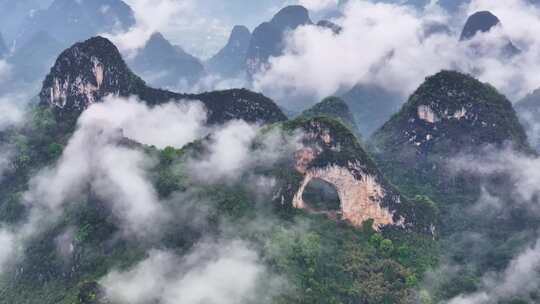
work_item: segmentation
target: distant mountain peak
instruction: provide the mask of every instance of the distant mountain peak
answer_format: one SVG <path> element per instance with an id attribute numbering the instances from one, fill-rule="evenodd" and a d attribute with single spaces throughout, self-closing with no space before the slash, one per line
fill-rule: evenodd
<path id="1" fill-rule="evenodd" d="M 356 133 L 358 130 L 354 117 L 350 110 L 349 106 L 346 104 L 344 100 L 338 97 L 327 97 L 309 109 L 305 111 L 301 114 L 301 117 L 312 118 L 321 116 L 325 116 L 333 118 L 338 120 L 348 127 L 354 132 Z"/>
<path id="2" fill-rule="evenodd" d="M 211 58 L 207 62 L 208 69 L 212 72 L 227 76 L 236 76 L 244 71 L 244 63 L 250 43 L 251 37 L 251 33 L 247 27 L 238 25 L 233 28 L 227 43 L 222 49 Z"/>
<path id="3" fill-rule="evenodd" d="M 300 5 L 291 5 L 285 7 L 278 12 L 270 21 L 273 25 L 278 27 L 282 30 L 291 29 L 293 30 L 302 25 L 309 24 L 313 23 L 310 18 L 308 10 L 304 7 Z"/>
<path id="4" fill-rule="evenodd" d="M 347 92 L 340 97 L 346 102 L 354 116 L 360 133 L 364 136 L 369 137 L 389 119 L 394 113 L 398 111 L 403 102 L 402 98 L 398 94 L 380 86 L 361 84 L 357 84 Z"/>
<path id="5" fill-rule="evenodd" d="M 269 58 L 273 56 L 278 56 L 282 54 L 284 46 L 283 42 L 284 34 L 288 31 L 294 30 L 303 25 L 312 25 L 313 23 L 309 16 L 309 12 L 305 7 L 297 5 L 292 5 L 281 9 L 269 22 L 265 22 L 259 25 L 253 32 L 252 38 L 249 46 L 245 63 L 247 71 L 249 75 L 254 75 L 263 67 L 267 64 Z"/>
<path id="6" fill-rule="evenodd" d="M 460 40 L 463 41 L 467 41 L 473 39 L 478 33 L 487 33 L 496 27 L 502 27 L 502 24 L 498 17 L 487 11 L 479 11 L 469 17 L 464 27 Z M 501 41 L 498 42 L 503 44 L 496 46 L 495 50 L 505 57 L 511 57 L 520 53 L 522 51 L 512 43 L 511 39 L 507 37 L 503 37 Z M 480 55 L 492 51 L 494 46 L 487 42 L 474 42 L 471 46 L 474 52 Z"/>
<path id="7" fill-rule="evenodd" d="M 150 37 L 147 42 L 146 44 L 148 44 L 156 42 L 166 41 L 168 42 L 162 34 L 163 33 L 158 32 L 154 32 Z"/>
<path id="8" fill-rule="evenodd" d="M 469 16 L 462 32 L 460 40 L 467 40 L 473 38 L 476 34 L 489 32 L 493 28 L 501 24 L 500 19 L 489 11 L 479 11 L 470 16 Z"/>
<path id="9" fill-rule="evenodd" d="M 229 38 L 229 42 L 234 41 L 247 37 L 249 37 L 251 34 L 250 30 L 245 26 L 241 25 L 235 25 L 232 30 Z"/>
<path id="10" fill-rule="evenodd" d="M 169 52 L 174 54 L 177 50 L 174 45 L 167 40 L 163 35 L 162 33 L 158 32 L 154 32 L 149 38 L 145 44 L 140 52 L 151 51 L 157 51 L 162 55 Z"/>
<path id="11" fill-rule="evenodd" d="M 169 41 L 159 32 L 154 32 L 144 46 L 138 51 L 137 55 L 130 64 L 134 71 L 144 78 L 149 78 L 148 82 L 155 86 L 170 88 L 176 88 L 183 81 L 190 83 L 197 81 L 204 72 L 204 67 L 199 59 L 186 52 L 182 47 L 174 45 Z"/>

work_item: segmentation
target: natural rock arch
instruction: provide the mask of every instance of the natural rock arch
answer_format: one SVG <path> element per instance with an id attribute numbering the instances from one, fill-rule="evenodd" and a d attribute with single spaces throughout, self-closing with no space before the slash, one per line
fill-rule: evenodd
<path id="1" fill-rule="evenodd" d="M 327 182 L 321 179 L 314 178 L 305 186 L 303 194 L 302 199 L 309 207 L 313 212 L 334 216 L 341 211 L 341 204 L 338 192 L 334 185 Z"/>
<path id="2" fill-rule="evenodd" d="M 372 160 L 359 143 L 357 139 L 346 126 L 331 118 L 319 117 L 303 120 L 301 119 L 291 123 L 294 127 L 302 129 L 301 138 L 301 146 L 297 148 L 294 154 L 294 169 L 298 175 L 295 179 L 281 190 L 292 203 L 292 207 L 314 212 L 308 202 L 304 201 L 303 194 L 307 186 L 313 179 L 319 179 L 332 185 L 336 190 L 339 197 L 340 207 L 337 212 L 327 213 L 331 216 L 339 214 L 341 219 L 348 222 L 355 227 L 361 227 L 367 220 L 373 220 L 373 228 L 378 230 L 386 226 L 394 226 L 405 227 L 411 224 L 412 217 L 407 202 L 391 184 L 387 182 Z"/>
<path id="3" fill-rule="evenodd" d="M 393 213 L 380 205 L 385 195 L 384 190 L 375 177 L 366 174 L 358 178 L 347 168 L 332 165 L 324 168 L 313 168 L 305 171 L 304 177 L 300 185 L 293 198 L 293 206 L 296 208 L 310 210 L 309 203 L 305 202 L 303 198 L 304 191 L 309 183 L 315 179 L 320 179 L 334 186 L 338 194 L 340 202 L 340 209 L 341 218 L 349 222 L 354 226 L 359 227 L 366 221 L 372 219 L 374 222 L 374 228 L 378 229 L 383 226 L 390 225 L 395 225 Z"/>

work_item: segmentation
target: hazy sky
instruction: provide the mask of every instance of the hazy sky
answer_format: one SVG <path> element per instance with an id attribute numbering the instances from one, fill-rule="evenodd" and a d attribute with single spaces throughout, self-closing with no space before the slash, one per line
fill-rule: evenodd
<path id="1" fill-rule="evenodd" d="M 245 25 L 252 30 L 262 22 L 268 20 L 281 8 L 289 4 L 301 4 L 316 9 L 336 3 L 337 0 L 220 0 L 123 0 L 133 7 L 140 19 L 145 19 L 152 23 L 151 27 L 162 32 L 170 40 L 180 45 L 193 54 L 205 58 L 211 56 L 225 44 L 233 25 Z M 164 17 L 163 11 L 168 11 L 168 16 Z M 156 19 L 161 19 L 158 23 Z"/>

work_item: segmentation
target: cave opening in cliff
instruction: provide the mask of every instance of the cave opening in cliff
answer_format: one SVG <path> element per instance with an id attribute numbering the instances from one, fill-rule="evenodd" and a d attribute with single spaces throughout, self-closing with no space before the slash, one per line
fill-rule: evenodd
<path id="1" fill-rule="evenodd" d="M 306 187 L 303 193 L 302 198 L 305 203 L 312 209 L 316 211 L 331 211 L 336 212 L 341 210 L 341 204 L 339 196 L 335 186 L 321 179 L 312 179 Z"/>

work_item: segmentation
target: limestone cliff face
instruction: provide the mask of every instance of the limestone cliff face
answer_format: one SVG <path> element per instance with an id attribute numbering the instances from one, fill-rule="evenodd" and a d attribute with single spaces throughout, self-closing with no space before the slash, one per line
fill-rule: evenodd
<path id="1" fill-rule="evenodd" d="M 60 108 L 64 108 L 67 103 L 67 99 L 70 94 L 82 97 L 76 101 L 75 107 L 80 108 L 85 108 L 96 101 L 98 98 L 100 89 L 103 83 L 104 75 L 103 66 L 99 59 L 95 57 L 91 57 L 90 60 L 93 64 L 91 78 L 87 79 L 81 75 L 77 76 L 73 80 L 68 77 L 62 79 L 58 77 L 53 78 L 53 85 L 49 89 L 50 94 L 49 99 L 50 103 Z"/>
<path id="2" fill-rule="evenodd" d="M 223 123 L 230 120 L 239 119 L 255 123 L 272 123 L 282 121 L 287 118 L 274 102 L 262 95 L 243 89 L 237 89 L 196 94 L 184 94 L 151 88 L 139 77 L 130 70 L 114 44 L 102 37 L 95 37 L 88 40 L 74 45 L 61 54 L 45 79 L 39 96 L 41 105 L 51 107 L 59 117 L 76 119 L 80 113 L 94 103 L 99 102 L 107 95 L 128 96 L 136 96 L 150 105 L 154 105 L 172 101 L 193 100 L 199 100 L 205 105 L 208 112 L 208 120 L 209 124 Z"/>
<path id="3" fill-rule="evenodd" d="M 125 96 L 131 92 L 135 93 L 145 86 L 144 82 L 130 71 L 115 46 L 105 38 L 97 37 L 81 43 L 76 44 L 62 53 L 46 78 L 40 95 L 41 103 L 50 105 L 59 112 L 81 112 L 92 104 L 99 101 L 108 94 L 113 94 Z"/>
<path id="4" fill-rule="evenodd" d="M 356 227 L 361 227 L 364 222 L 371 219 L 376 230 L 391 225 L 405 227 L 412 225 L 407 220 L 405 208 L 405 200 L 385 179 L 365 152 L 349 129 L 336 120 L 324 117 L 307 119 L 298 119 L 289 123 L 289 125 L 302 130 L 303 147 L 296 151 L 294 158 L 294 171 L 301 176 L 300 182 L 294 185 L 291 199 L 293 207 L 315 212 L 309 202 L 304 199 L 303 195 L 306 188 L 314 179 L 322 180 L 335 187 L 340 201 L 340 210 L 336 213 L 329 211 L 317 210 L 317 212 L 335 216 L 347 222 Z"/>
<path id="5" fill-rule="evenodd" d="M 320 179 L 333 185 L 337 190 L 341 204 L 341 218 L 351 223 L 353 226 L 360 227 L 362 223 L 370 219 L 374 219 L 374 224 L 376 229 L 383 226 L 395 224 L 393 217 L 393 212 L 381 206 L 382 200 L 386 194 L 383 188 L 377 181 L 376 176 L 366 175 L 362 175 L 359 180 L 348 168 L 333 165 L 326 168 L 315 169 L 311 169 L 305 172 L 303 181 L 293 199 L 293 207 L 301 209 L 310 209 L 309 202 L 303 201 L 303 193 L 308 184 L 314 179 Z"/>

